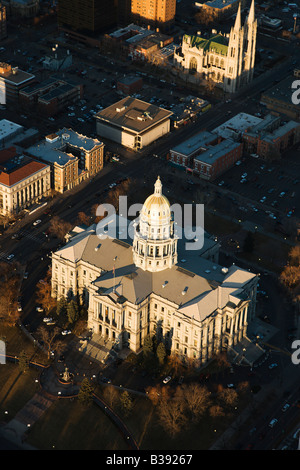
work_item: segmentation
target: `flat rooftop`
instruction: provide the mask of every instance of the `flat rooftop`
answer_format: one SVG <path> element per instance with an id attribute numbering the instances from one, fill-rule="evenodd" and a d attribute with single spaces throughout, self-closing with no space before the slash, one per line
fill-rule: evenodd
<path id="1" fill-rule="evenodd" d="M 293 93 L 296 89 L 292 89 L 292 83 L 298 79 L 294 76 L 290 76 L 276 84 L 272 87 L 262 93 L 262 102 L 263 100 L 264 95 L 265 96 L 278 102 L 284 102 L 293 107 L 293 103 L 291 98 Z"/>
<path id="2" fill-rule="evenodd" d="M 171 151 L 187 156 L 191 156 L 202 148 L 206 148 L 209 142 L 216 140 L 217 136 L 207 131 L 202 131 L 171 149 Z"/>
<path id="3" fill-rule="evenodd" d="M 0 140 L 3 139 L 5 139 L 10 136 L 15 134 L 16 133 L 21 133 L 23 130 L 23 126 L 20 125 L 5 119 L 2 119 L 0 122 Z"/>
<path id="4" fill-rule="evenodd" d="M 28 72 L 23 71 L 17 67 L 12 67 L 8 64 L 1 62 L 0 65 L 0 78 L 2 78 L 11 83 L 15 85 L 19 85 L 30 80 L 34 79 L 35 77 L 34 75 Z"/>
<path id="5" fill-rule="evenodd" d="M 75 158 L 71 153 L 70 147 L 80 150 L 87 151 L 93 150 L 96 146 L 103 145 L 103 143 L 97 139 L 91 138 L 78 133 L 71 129 L 64 128 L 54 133 L 46 136 L 44 140 L 33 146 L 27 149 L 27 152 L 34 157 L 39 158 L 52 164 L 56 163 L 63 166 L 65 164 L 69 161 Z"/>
<path id="6" fill-rule="evenodd" d="M 204 6 L 206 6 L 217 9 L 222 9 L 240 2 L 240 0 L 212 0 L 204 3 Z"/>
<path id="7" fill-rule="evenodd" d="M 239 147 L 241 144 L 230 139 L 226 139 L 214 146 L 209 146 L 209 148 L 204 152 L 195 157 L 195 161 L 203 162 L 211 165 L 215 163 L 219 158 L 231 151 Z"/>
<path id="8" fill-rule="evenodd" d="M 173 114 L 172 112 L 129 96 L 110 106 L 96 114 L 95 118 L 105 123 L 108 123 L 123 130 L 128 130 L 134 133 L 141 133 L 146 131 L 160 122 L 169 118 Z"/>
<path id="9" fill-rule="evenodd" d="M 216 128 L 212 132 L 224 138 L 230 138 L 234 134 L 242 133 L 263 121 L 264 120 L 260 118 L 246 113 L 239 113 Z"/>

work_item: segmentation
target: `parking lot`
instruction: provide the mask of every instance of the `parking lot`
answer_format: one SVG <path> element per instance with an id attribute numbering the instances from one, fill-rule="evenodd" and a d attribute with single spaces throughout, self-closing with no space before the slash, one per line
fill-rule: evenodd
<path id="1" fill-rule="evenodd" d="M 281 160 L 277 162 L 268 162 L 261 158 L 248 157 L 243 159 L 214 182 L 218 187 L 228 190 L 233 193 L 231 200 L 242 213 L 249 212 L 253 214 L 263 213 L 276 220 L 284 218 L 290 218 L 299 217 L 299 208 L 296 203 L 300 196 L 299 189 L 299 180 L 295 175 L 299 174 L 298 150 L 296 148 L 283 155 Z M 238 196 L 245 197 L 246 205 L 242 203 Z"/>

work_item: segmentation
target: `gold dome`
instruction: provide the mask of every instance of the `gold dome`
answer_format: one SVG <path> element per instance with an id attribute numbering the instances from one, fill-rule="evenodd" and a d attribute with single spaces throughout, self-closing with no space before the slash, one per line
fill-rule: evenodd
<path id="1" fill-rule="evenodd" d="M 154 186 L 155 188 L 154 193 L 147 198 L 142 208 L 141 215 L 148 219 L 151 219 L 151 221 L 161 221 L 166 219 L 170 219 L 170 204 L 168 200 L 162 193 L 162 185 L 159 175 Z"/>

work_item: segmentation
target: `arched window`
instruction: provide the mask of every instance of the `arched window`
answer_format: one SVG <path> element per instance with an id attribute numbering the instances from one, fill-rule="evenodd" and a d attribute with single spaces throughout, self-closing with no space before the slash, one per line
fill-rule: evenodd
<path id="1" fill-rule="evenodd" d="M 190 62 L 189 67 L 190 71 L 197 71 L 197 61 L 195 57 L 192 57 L 190 60 Z"/>

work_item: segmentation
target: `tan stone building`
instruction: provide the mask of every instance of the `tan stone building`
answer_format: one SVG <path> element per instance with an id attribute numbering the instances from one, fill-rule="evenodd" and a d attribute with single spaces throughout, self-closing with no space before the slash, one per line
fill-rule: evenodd
<path id="1" fill-rule="evenodd" d="M 219 243 L 205 232 L 203 247 L 196 251 L 187 251 L 184 239 L 179 237 L 174 227 L 172 208 L 162 192 L 162 185 L 158 178 L 153 194 L 145 201 L 136 224 L 130 225 L 128 220 L 116 216 L 112 216 L 86 229 L 78 229 L 64 246 L 52 255 L 52 295 L 58 298 L 71 294 L 81 296 L 88 306 L 88 327 L 93 334 L 93 343 L 104 338 L 118 349 L 128 348 L 137 353 L 142 349 L 146 336 L 155 335 L 159 341 L 163 341 L 167 349 L 181 358 L 191 358 L 203 364 L 221 351 L 232 351 L 247 335 L 247 326 L 255 317 L 257 275 L 233 265 L 228 269 L 218 265 Z M 111 227 L 112 232 L 106 234 L 105 227 Z M 116 229 L 117 236 L 113 235 L 112 226 Z"/>
<path id="2" fill-rule="evenodd" d="M 104 145 L 101 141 L 80 134 L 70 129 L 65 128 L 47 136 L 44 140 L 26 150 L 28 154 L 33 156 L 44 162 L 48 163 L 51 167 L 52 173 L 52 188 L 56 191 L 63 192 L 74 187 L 82 181 L 95 175 L 102 170 L 104 162 Z"/>

